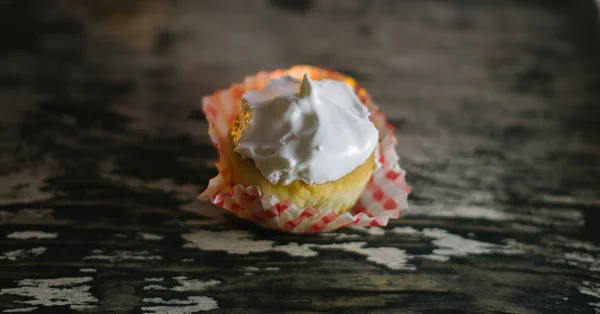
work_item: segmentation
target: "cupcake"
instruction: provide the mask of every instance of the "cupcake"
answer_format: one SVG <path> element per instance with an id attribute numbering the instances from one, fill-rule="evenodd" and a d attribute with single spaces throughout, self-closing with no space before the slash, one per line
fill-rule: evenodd
<path id="1" fill-rule="evenodd" d="M 407 207 L 407 196 L 411 189 L 404 181 L 405 172 L 399 167 L 393 128 L 367 94 L 352 78 L 330 70 L 300 65 L 291 68 L 259 73 L 214 94 L 204 97 L 202 108 L 209 123 L 209 135 L 219 153 L 219 160 L 215 163 L 219 174 L 210 180 L 200 199 L 208 200 L 241 218 L 249 220 L 263 227 L 291 233 L 309 233 L 330 231 L 348 226 L 383 226 L 392 218 L 398 218 L 401 209 Z"/>
<path id="2" fill-rule="evenodd" d="M 273 195 L 281 200 L 289 200 L 297 206 L 332 210 L 337 214 L 347 211 L 355 205 L 375 169 L 375 150 L 379 139 L 378 131 L 369 119 L 370 113 L 360 101 L 351 86 L 342 81 L 327 79 L 313 82 L 307 73 L 300 79 L 287 75 L 274 79 L 263 89 L 246 92 L 241 98 L 242 108 L 231 129 L 227 146 L 224 151 L 231 163 L 231 175 L 234 182 L 245 187 L 256 186 L 265 194 Z"/>

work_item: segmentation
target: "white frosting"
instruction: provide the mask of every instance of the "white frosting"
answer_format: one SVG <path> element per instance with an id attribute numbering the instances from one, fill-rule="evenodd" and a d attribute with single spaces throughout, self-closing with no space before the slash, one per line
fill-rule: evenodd
<path id="1" fill-rule="evenodd" d="M 312 81 L 306 73 L 302 80 L 287 76 L 272 80 L 270 84 L 261 90 L 248 92 L 242 96 L 242 111 L 240 115 L 243 130 L 234 149 L 244 158 L 252 158 L 263 176 L 272 183 L 286 185 L 296 180 L 300 180 L 308 184 L 320 184 L 340 179 L 365 162 L 373 152 L 378 142 L 378 131 L 369 119 L 369 111 L 360 101 L 353 90 L 347 83 L 334 80 Z"/>

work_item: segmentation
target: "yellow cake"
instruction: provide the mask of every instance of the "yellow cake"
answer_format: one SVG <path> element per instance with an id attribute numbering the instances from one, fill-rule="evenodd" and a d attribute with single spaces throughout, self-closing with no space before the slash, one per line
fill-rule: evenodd
<path id="1" fill-rule="evenodd" d="M 300 180 L 296 180 L 287 185 L 274 184 L 268 181 L 256 167 L 254 161 L 250 159 L 242 159 L 240 155 L 232 150 L 235 145 L 233 140 L 239 128 L 239 122 L 237 119 L 232 130 L 232 135 L 228 144 L 224 151 L 231 164 L 231 173 L 233 180 L 236 184 L 240 184 L 246 187 L 251 186 L 255 186 L 259 187 L 262 193 L 276 196 L 280 200 L 289 200 L 300 208 L 310 206 L 320 209 L 330 209 L 339 214 L 352 208 L 364 190 L 367 183 L 375 168 L 375 157 L 373 152 L 368 160 L 351 172 L 340 179 L 322 184 L 316 184 L 310 185 Z"/>

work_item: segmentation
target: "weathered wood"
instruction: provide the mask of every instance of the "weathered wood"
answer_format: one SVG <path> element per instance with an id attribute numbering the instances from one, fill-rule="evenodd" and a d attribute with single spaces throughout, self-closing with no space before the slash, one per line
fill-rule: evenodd
<path id="1" fill-rule="evenodd" d="M 600 45 L 595 1 L 416 1 L 377 0 L 369 1 L 237 1 L 71 1 L 9 1 L 1 5 L 0 86 L 0 309 L 7 311 L 61 312 L 190 313 L 209 310 L 220 313 L 310 313 L 319 312 L 378 313 L 592 313 L 600 311 L 600 237 L 596 227 L 600 222 L 600 79 Z M 207 125 L 199 109 L 201 97 L 258 71 L 302 63 L 333 68 L 354 76 L 369 92 L 398 129 L 400 159 L 413 189 L 408 210 L 384 228 L 350 229 L 318 236 L 299 236 L 265 231 L 194 199 L 216 172 L 211 163 L 218 157 L 208 140 Z"/>

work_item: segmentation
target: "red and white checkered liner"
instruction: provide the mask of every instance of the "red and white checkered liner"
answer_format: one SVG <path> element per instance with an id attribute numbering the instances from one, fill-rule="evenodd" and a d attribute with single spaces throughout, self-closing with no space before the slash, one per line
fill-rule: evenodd
<path id="1" fill-rule="evenodd" d="M 257 186 L 244 187 L 233 182 L 229 172 L 229 162 L 223 153 L 215 164 L 219 171 L 218 175 L 210 180 L 207 189 L 201 194 L 200 199 L 208 200 L 241 218 L 246 219 L 266 228 L 293 233 L 308 233 L 325 232 L 348 226 L 385 226 L 390 218 L 398 218 L 402 208 L 407 208 L 407 197 L 411 190 L 405 181 L 405 172 L 400 168 L 395 148 L 397 142 L 393 134 L 394 128 L 371 100 L 365 89 L 361 87 L 351 78 L 334 71 L 308 66 L 299 65 L 286 70 L 280 69 L 269 73 L 263 72 L 245 79 L 243 83 L 233 84 L 229 89 L 218 91 L 212 95 L 203 98 L 203 110 L 209 122 L 209 133 L 213 143 L 218 151 L 227 143 L 231 125 L 241 109 L 241 96 L 247 91 L 260 89 L 267 85 L 271 79 L 288 74 L 300 78 L 307 72 L 313 80 L 332 79 L 344 81 L 354 87 L 359 98 L 371 112 L 371 119 L 379 131 L 378 159 L 381 166 L 375 170 L 364 192 L 353 209 L 339 215 L 328 209 L 316 209 L 312 207 L 298 208 L 289 201 L 279 200 L 273 195 L 263 195 Z"/>

